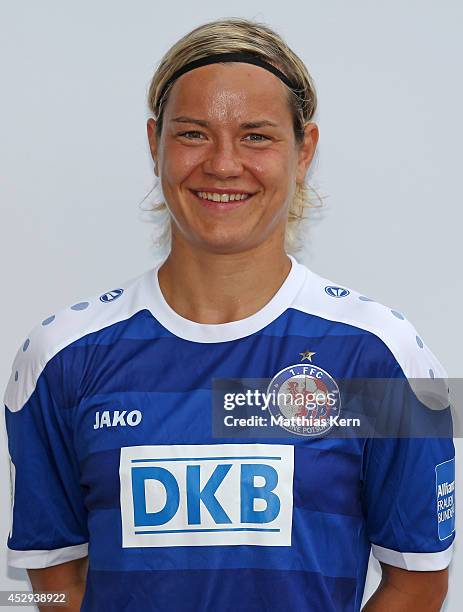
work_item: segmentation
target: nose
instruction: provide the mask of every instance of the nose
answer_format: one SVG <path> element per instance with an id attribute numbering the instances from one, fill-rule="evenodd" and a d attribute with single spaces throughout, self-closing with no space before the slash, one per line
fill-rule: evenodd
<path id="1" fill-rule="evenodd" d="M 206 174 L 215 176 L 219 178 L 227 178 L 240 176 L 243 170 L 242 163 L 237 152 L 234 148 L 232 142 L 226 142 L 222 140 L 222 141 L 216 143 L 209 149 L 207 157 L 203 164 L 203 170 Z"/>

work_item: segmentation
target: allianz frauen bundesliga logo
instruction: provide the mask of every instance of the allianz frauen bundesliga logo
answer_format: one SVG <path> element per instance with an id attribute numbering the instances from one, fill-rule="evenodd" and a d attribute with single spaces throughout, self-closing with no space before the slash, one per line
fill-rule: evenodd
<path id="1" fill-rule="evenodd" d="M 266 392 L 273 397 L 268 406 L 274 422 L 289 432 L 304 436 L 319 436 L 325 434 L 336 424 L 340 416 L 341 402 L 339 388 L 333 377 L 326 371 L 312 363 L 308 364 L 298 363 L 287 367 L 278 372 L 271 381 Z M 306 351 L 301 356 L 310 361 L 315 353 Z"/>

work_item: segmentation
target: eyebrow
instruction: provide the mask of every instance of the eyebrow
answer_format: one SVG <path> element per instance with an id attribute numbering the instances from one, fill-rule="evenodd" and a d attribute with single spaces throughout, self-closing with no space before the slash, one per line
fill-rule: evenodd
<path id="1" fill-rule="evenodd" d="M 240 124 L 240 128 L 247 129 L 252 129 L 269 126 L 270 127 L 278 127 L 278 125 L 270 120 L 265 119 L 259 121 L 245 122 Z M 173 122 L 187 123 L 191 123 L 199 125 L 205 127 L 209 127 L 209 122 L 204 120 L 194 118 L 185 116 L 180 116 L 170 120 Z"/>

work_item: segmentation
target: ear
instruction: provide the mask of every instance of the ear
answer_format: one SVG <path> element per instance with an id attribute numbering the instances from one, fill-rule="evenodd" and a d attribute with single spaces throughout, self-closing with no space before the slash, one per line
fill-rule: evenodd
<path id="1" fill-rule="evenodd" d="M 304 182 L 308 170 L 314 155 L 318 141 L 319 135 L 318 126 L 314 123 L 311 122 L 306 124 L 304 132 L 305 132 L 304 139 L 300 146 L 298 156 L 298 161 L 296 177 L 296 182 L 300 183 Z"/>
<path id="2" fill-rule="evenodd" d="M 149 118 L 147 122 L 147 132 L 151 155 L 155 164 L 157 164 L 158 154 L 158 145 L 156 135 L 156 122 L 153 118 Z M 157 176 L 157 169 L 156 174 Z"/>

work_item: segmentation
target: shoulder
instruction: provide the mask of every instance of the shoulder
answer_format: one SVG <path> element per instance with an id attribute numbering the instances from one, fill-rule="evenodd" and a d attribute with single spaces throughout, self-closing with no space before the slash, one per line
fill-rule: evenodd
<path id="1" fill-rule="evenodd" d="M 447 388 L 447 374 L 443 366 L 413 325 L 402 312 L 378 302 L 374 299 L 364 295 L 352 288 L 321 276 L 307 268 L 307 280 L 295 301 L 293 307 L 326 320 L 352 327 L 375 336 L 382 344 L 385 350 L 390 351 L 405 377 L 412 381 L 412 386 L 422 386 L 425 380 L 436 381 L 433 386 L 442 386 L 442 395 Z"/>
<path id="2" fill-rule="evenodd" d="M 12 365 L 11 374 L 4 394 L 4 403 L 10 411 L 20 410 L 32 393 L 41 374 L 47 364 L 65 348 L 87 335 L 106 328 L 129 318 L 143 308 L 146 283 L 151 269 L 142 274 L 128 280 L 110 290 L 96 294 L 64 307 L 49 315 L 30 330 L 18 349 Z"/>

